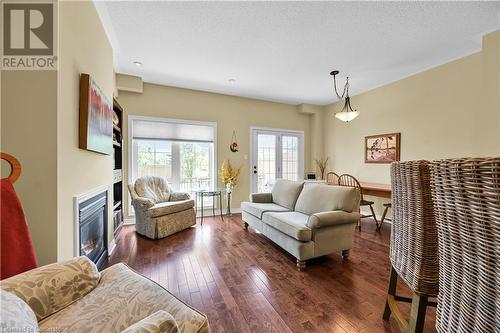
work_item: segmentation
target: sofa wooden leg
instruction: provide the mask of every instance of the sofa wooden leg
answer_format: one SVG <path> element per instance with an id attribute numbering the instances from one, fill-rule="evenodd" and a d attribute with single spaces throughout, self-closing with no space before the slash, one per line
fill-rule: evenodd
<path id="1" fill-rule="evenodd" d="M 249 227 L 248 223 L 244 222 L 244 226 L 245 230 L 248 230 L 248 225 Z"/>
<path id="2" fill-rule="evenodd" d="M 306 266 L 306 261 L 304 260 L 297 259 L 297 268 L 299 271 L 304 270 L 305 270 Z"/>
<path id="3" fill-rule="evenodd" d="M 350 253 L 350 249 L 346 249 L 348 250 L 342 250 L 342 254 L 341 252 L 342 257 L 344 260 L 348 259 Z"/>

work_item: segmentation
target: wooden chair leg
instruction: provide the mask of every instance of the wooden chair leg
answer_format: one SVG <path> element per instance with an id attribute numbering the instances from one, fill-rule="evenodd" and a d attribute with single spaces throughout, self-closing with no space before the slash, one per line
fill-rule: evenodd
<path id="1" fill-rule="evenodd" d="M 379 227 L 379 226 L 374 210 L 372 205 L 371 204 L 369 205 L 373 219 L 375 220 L 377 230 Z"/>
<path id="2" fill-rule="evenodd" d="M 389 207 L 390 206 L 386 206 L 384 210 L 379 224 L 377 228 L 377 230 L 380 230 L 387 214 Z"/>
<path id="3" fill-rule="evenodd" d="M 428 301 L 428 296 L 424 295 L 420 295 L 414 294 L 412 298 L 412 304 L 410 312 L 410 319 L 409 323 L 408 332 L 415 333 L 422 333 L 424 329 L 425 319 L 426 310 Z"/>
<path id="4" fill-rule="evenodd" d="M 361 215 L 362 217 L 361 212 L 361 210 L 357 211 L 360 213 L 360 217 L 358 218 L 357 225 L 358 231 L 361 231 Z"/>
<path id="5" fill-rule="evenodd" d="M 397 273 L 393 267 L 391 266 L 390 280 L 389 284 L 388 295 L 386 302 L 383 318 L 384 320 L 388 320 L 391 314 L 391 309 L 389 303 L 389 296 L 391 296 L 395 297 L 396 293 L 397 285 Z"/>
<path id="6" fill-rule="evenodd" d="M 388 320 L 392 314 L 395 320 L 399 326 L 401 331 L 407 333 L 423 333 L 425 319 L 426 309 L 428 305 L 434 305 L 432 302 L 428 302 L 428 295 L 419 295 L 414 293 L 412 299 L 396 295 L 397 283 L 397 273 L 393 267 L 391 267 L 391 274 L 388 293 L 385 307 L 383 315 L 383 320 Z M 397 301 L 411 303 L 410 320 L 407 322 L 403 315 L 398 308 Z"/>

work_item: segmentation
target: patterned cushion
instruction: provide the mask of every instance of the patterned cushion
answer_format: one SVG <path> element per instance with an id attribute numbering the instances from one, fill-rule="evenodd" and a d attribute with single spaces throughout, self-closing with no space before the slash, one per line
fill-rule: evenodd
<path id="1" fill-rule="evenodd" d="M 38 325 L 36 317 L 31 308 L 21 299 L 13 294 L 6 291 L 0 290 L 0 302 L 1 306 L 0 327 L 0 332 L 38 332 Z"/>
<path id="2" fill-rule="evenodd" d="M 141 197 L 150 199 L 157 203 L 169 201 L 171 192 L 172 192 L 170 188 L 167 183 L 166 179 L 159 177 L 148 176 L 146 177 L 142 177 L 137 179 L 135 183 L 135 190 L 138 196 Z"/>
<path id="3" fill-rule="evenodd" d="M 194 200 L 190 199 L 191 200 L 171 201 L 159 203 L 149 209 L 149 213 L 151 214 L 151 217 L 157 217 L 165 215 L 171 214 L 189 209 L 194 208 Z"/>
<path id="4" fill-rule="evenodd" d="M 119 332 L 138 322 L 144 318 L 161 310 L 171 314 L 174 318 L 181 332 L 208 332 L 208 319 L 202 314 L 186 305 L 156 283 L 136 273 L 123 264 L 116 264 L 102 271 L 99 285 L 90 293 L 81 299 L 49 317 L 39 323 L 41 330 L 57 326 L 61 331 L 75 333 L 102 332 L 110 333 Z"/>
<path id="5" fill-rule="evenodd" d="M 176 323 L 174 318 L 168 313 L 164 311 L 158 311 L 151 315 L 150 315 L 122 331 L 119 333 L 178 333 L 179 329 Z"/>
<path id="6" fill-rule="evenodd" d="M 0 281 L 0 289 L 13 293 L 27 303 L 35 313 L 39 321 L 64 308 L 87 294 L 95 288 L 99 284 L 100 275 L 95 264 L 86 257 L 83 256 L 62 262 L 51 264 L 25 272 L 4 280 Z"/>

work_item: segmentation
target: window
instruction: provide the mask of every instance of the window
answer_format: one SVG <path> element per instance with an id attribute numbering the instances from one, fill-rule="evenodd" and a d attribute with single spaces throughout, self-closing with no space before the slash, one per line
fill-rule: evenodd
<path id="1" fill-rule="evenodd" d="M 145 176 L 156 176 L 165 178 L 174 191 L 191 192 L 200 189 L 213 189 L 216 183 L 215 156 L 215 146 L 216 124 L 165 119 L 159 118 L 148 118 L 129 116 L 129 126 L 131 141 L 131 151 L 129 164 L 131 168 L 129 179 L 130 183 L 134 183 L 137 178 Z M 213 203 L 208 197 L 204 204 L 208 207 Z"/>

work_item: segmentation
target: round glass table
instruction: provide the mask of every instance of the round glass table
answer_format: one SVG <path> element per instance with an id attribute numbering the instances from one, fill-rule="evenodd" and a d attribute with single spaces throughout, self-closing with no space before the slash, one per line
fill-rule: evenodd
<path id="1" fill-rule="evenodd" d="M 215 189 L 213 190 L 196 190 L 192 192 L 195 194 L 195 205 L 196 209 L 195 212 L 197 212 L 198 206 L 198 200 L 200 200 L 201 207 L 201 225 L 203 224 L 204 212 L 204 198 L 208 197 L 212 197 L 212 208 L 214 218 L 216 214 L 215 206 L 218 198 L 220 209 L 220 216 L 223 221 L 223 203 L 222 197 L 226 190 L 224 189 Z"/>

